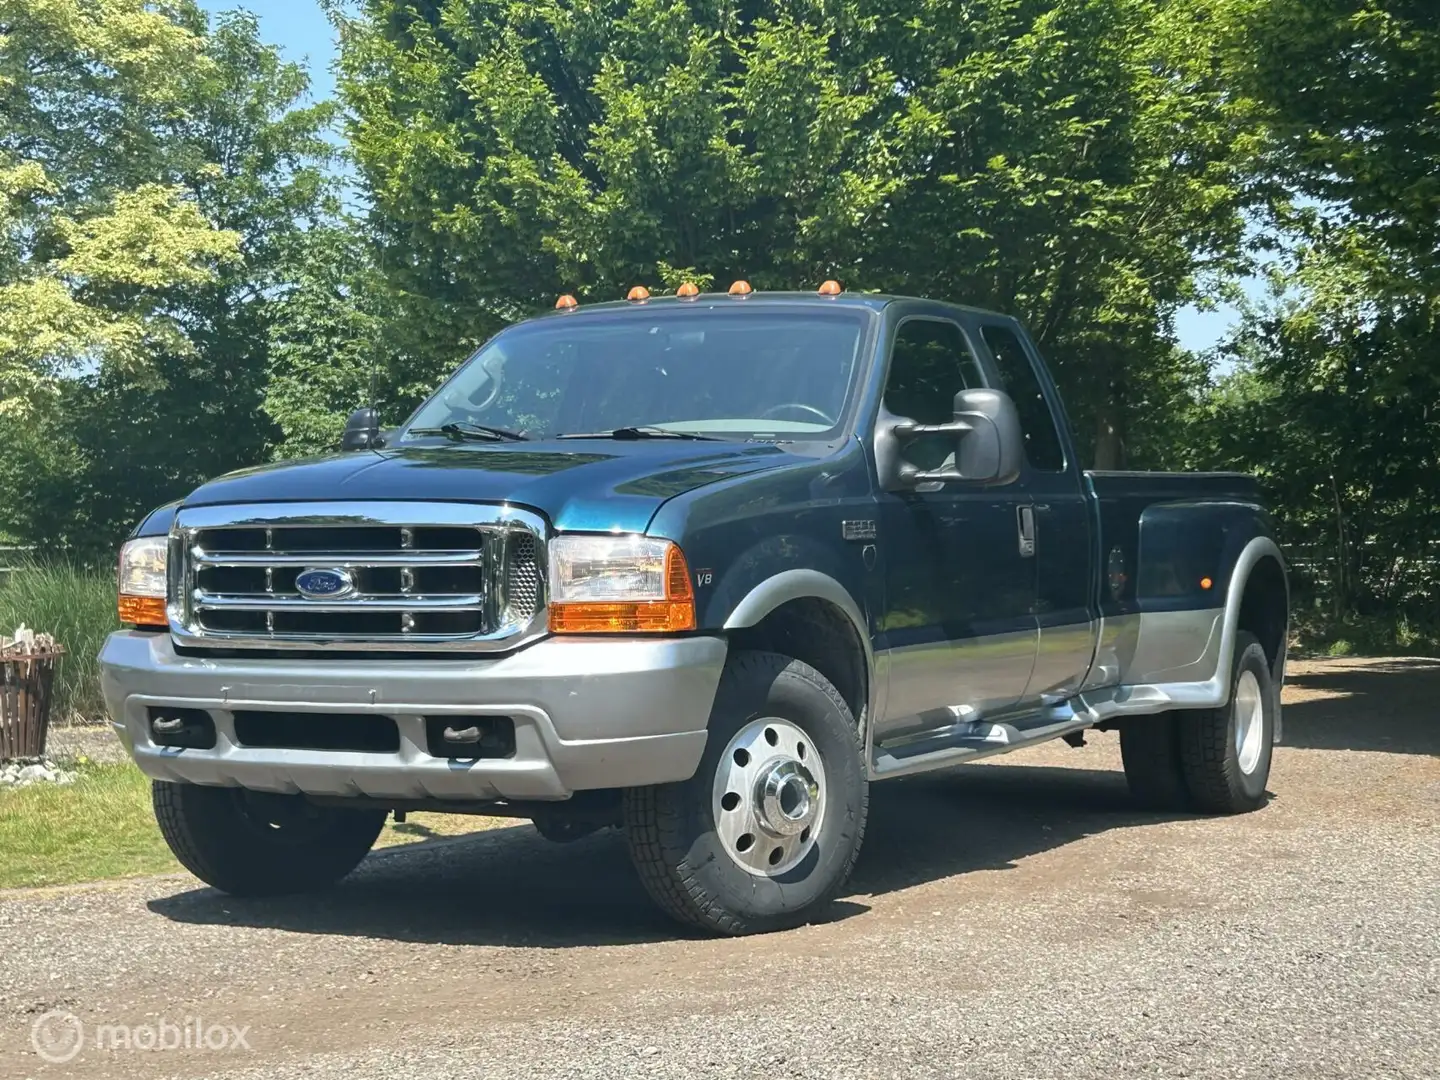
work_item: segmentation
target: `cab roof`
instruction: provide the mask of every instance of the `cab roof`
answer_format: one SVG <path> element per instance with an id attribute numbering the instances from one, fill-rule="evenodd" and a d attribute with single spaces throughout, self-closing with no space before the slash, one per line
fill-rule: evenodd
<path id="1" fill-rule="evenodd" d="M 579 304 L 574 307 L 541 313 L 533 318 L 575 318 L 589 312 L 614 312 L 647 309 L 669 309 L 701 305 L 712 307 L 733 304 L 751 306 L 803 306 L 861 308 L 878 312 L 895 303 L 935 305 L 965 312 L 974 315 L 996 318 L 1009 318 L 1005 314 L 991 310 L 951 302 L 888 294 L 853 292 L 843 292 L 838 295 L 821 295 L 811 291 L 757 291 L 741 296 L 731 295 L 725 292 L 711 292 L 685 297 L 671 295 L 653 296 L 641 301 L 621 300 Z"/>

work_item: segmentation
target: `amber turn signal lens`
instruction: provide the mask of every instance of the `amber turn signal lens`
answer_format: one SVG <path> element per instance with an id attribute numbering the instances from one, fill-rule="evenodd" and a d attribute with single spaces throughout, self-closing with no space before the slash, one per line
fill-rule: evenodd
<path id="1" fill-rule="evenodd" d="M 628 293 L 626 299 L 632 302 L 641 302 L 649 299 L 650 294 L 647 288 L 641 285 L 638 285 L 631 288 Z"/>
<path id="2" fill-rule="evenodd" d="M 120 594 L 118 600 L 118 618 L 123 623 L 145 627 L 158 627 L 163 628 L 167 626 L 166 603 L 164 597 L 155 597 Z"/>
<path id="3" fill-rule="evenodd" d="M 559 297 L 554 305 L 557 310 L 570 310 L 577 307 L 578 303 L 575 297 L 568 294 Z"/>
<path id="4" fill-rule="evenodd" d="M 684 298 L 693 298 L 699 295 L 699 289 L 694 283 L 686 282 L 680 285 L 676 291 L 677 297 Z"/>
<path id="5" fill-rule="evenodd" d="M 552 603 L 550 610 L 550 628 L 553 633 L 638 633 L 690 631 L 696 629 L 696 612 L 688 565 L 678 546 L 671 546 L 666 555 L 666 599 L 643 601 Z"/>
<path id="6" fill-rule="evenodd" d="M 1204 590 L 1210 590 L 1213 585 L 1213 581 L 1209 576 L 1200 578 L 1200 587 Z"/>
<path id="7" fill-rule="evenodd" d="M 821 284 L 818 290 L 819 295 L 826 296 L 839 296 L 843 290 L 839 282 L 832 279 L 828 280 Z"/>
<path id="8" fill-rule="evenodd" d="M 751 285 L 746 280 L 736 280 L 730 287 L 728 291 L 731 296 L 747 296 L 753 291 Z"/>

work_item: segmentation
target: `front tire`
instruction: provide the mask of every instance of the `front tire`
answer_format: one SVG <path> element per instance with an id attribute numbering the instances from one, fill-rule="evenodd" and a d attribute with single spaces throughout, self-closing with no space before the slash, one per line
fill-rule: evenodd
<path id="1" fill-rule="evenodd" d="M 299 795 L 277 795 L 241 789 L 155 781 L 151 789 L 156 820 L 169 847 L 183 866 L 207 884 L 235 896 L 272 896 L 312 891 L 331 885 L 354 869 L 371 849 L 385 821 L 386 812 L 317 806 Z"/>
<path id="2" fill-rule="evenodd" d="M 685 782 L 626 790 L 623 807 L 628 849 L 648 894 L 673 918 L 708 931 L 734 935 L 771 931 L 802 924 L 835 896 L 848 878 L 860 850 L 869 805 L 860 734 L 851 711 L 832 684 L 809 665 L 772 652 L 734 653 L 726 664 L 711 715 L 706 749 L 695 775 Z"/>

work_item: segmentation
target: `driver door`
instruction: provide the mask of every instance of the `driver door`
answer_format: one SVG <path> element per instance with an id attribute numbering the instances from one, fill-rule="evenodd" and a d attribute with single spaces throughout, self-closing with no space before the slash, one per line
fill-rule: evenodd
<path id="1" fill-rule="evenodd" d="M 1036 584 L 1034 562 L 1020 542 L 1021 509 L 1029 504 L 1020 482 L 988 487 L 974 482 L 953 481 L 879 493 L 877 546 L 883 561 L 885 597 L 878 644 L 889 661 L 888 704 L 875 726 L 875 740 L 924 731 L 1004 711 L 1021 700 L 1035 660 L 1038 631 L 1033 609 Z M 927 316 L 903 318 L 893 332 L 883 401 L 888 412 L 929 424 L 951 421 L 957 391 L 987 385 L 962 326 L 948 319 Z M 925 435 L 906 444 L 901 457 L 925 471 L 943 469 L 952 458 L 956 441 L 951 436 Z"/>

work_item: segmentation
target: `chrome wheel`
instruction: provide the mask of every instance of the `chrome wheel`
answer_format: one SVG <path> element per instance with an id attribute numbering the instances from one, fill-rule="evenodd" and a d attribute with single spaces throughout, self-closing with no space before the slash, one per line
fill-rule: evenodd
<path id="1" fill-rule="evenodd" d="M 1233 706 L 1235 747 L 1240 770 L 1248 776 L 1254 772 L 1262 756 L 1264 736 L 1264 703 L 1259 682 L 1252 670 L 1243 671 L 1236 683 Z"/>
<path id="2" fill-rule="evenodd" d="M 791 722 L 774 716 L 751 721 L 730 740 L 719 760 L 713 791 L 713 812 L 720 843 L 731 859 L 748 873 L 768 877 L 782 874 L 799 864 L 817 843 L 824 814 L 825 774 L 822 760 L 807 732 Z"/>

